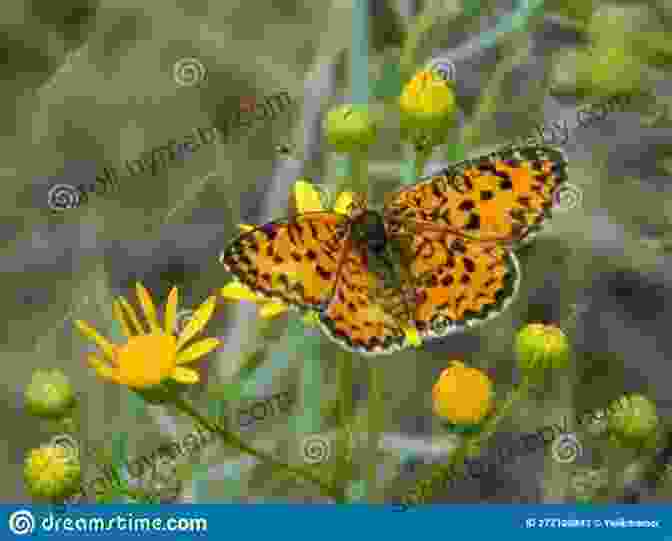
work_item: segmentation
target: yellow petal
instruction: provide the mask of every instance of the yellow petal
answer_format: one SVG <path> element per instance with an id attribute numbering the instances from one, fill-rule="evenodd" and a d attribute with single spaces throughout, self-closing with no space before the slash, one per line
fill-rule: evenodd
<path id="1" fill-rule="evenodd" d="M 220 293 L 225 299 L 237 301 L 248 301 L 257 303 L 266 300 L 263 296 L 258 295 L 247 286 L 237 281 L 232 281 L 224 286 L 220 291 Z"/>
<path id="2" fill-rule="evenodd" d="M 238 227 L 242 233 L 245 233 L 253 230 L 257 228 L 256 227 L 251 225 L 245 224 L 238 224 Z"/>
<path id="3" fill-rule="evenodd" d="M 105 379 L 117 382 L 116 371 L 108 366 L 95 356 L 91 354 L 88 354 L 87 357 L 88 362 L 96 371 L 99 376 Z"/>
<path id="4" fill-rule="evenodd" d="M 324 211 L 319 193 L 315 188 L 313 184 L 305 181 L 300 180 L 295 182 L 294 187 L 294 195 L 298 213 L 315 212 Z"/>
<path id="5" fill-rule="evenodd" d="M 333 209 L 335 212 L 343 214 L 348 214 L 349 210 L 349 206 L 353 203 L 354 197 L 353 192 L 346 191 L 339 194 Z"/>
<path id="6" fill-rule="evenodd" d="M 75 324 L 84 335 L 95 342 L 100 347 L 103 352 L 110 360 L 114 360 L 115 352 L 113 344 L 103 337 L 94 329 L 85 322 L 81 320 L 76 320 Z"/>
<path id="7" fill-rule="evenodd" d="M 281 302 L 277 301 L 271 301 L 264 304 L 260 310 L 259 316 L 264 319 L 270 319 L 279 315 L 287 311 L 289 306 Z"/>
<path id="8" fill-rule="evenodd" d="M 120 296 L 118 300 L 132 324 L 136 332 L 141 335 L 146 334 L 145 330 L 140 322 L 134 309 L 123 296 Z"/>
<path id="9" fill-rule="evenodd" d="M 194 370 L 178 366 L 176 367 L 172 377 L 172 379 L 180 383 L 187 384 L 192 384 L 196 383 L 200 380 L 198 372 Z"/>
<path id="10" fill-rule="evenodd" d="M 165 332 L 168 334 L 173 334 L 174 332 L 177 316 L 178 292 L 177 288 L 173 287 L 170 292 L 168 298 L 165 310 L 165 319 L 164 323 L 165 327 Z"/>
<path id="11" fill-rule="evenodd" d="M 216 348 L 222 343 L 218 338 L 208 338 L 203 340 L 202 340 L 195 343 L 183 351 L 179 352 L 176 358 L 176 363 L 179 365 L 191 362 L 205 355 Z"/>
<path id="12" fill-rule="evenodd" d="M 148 291 L 139 281 L 136 285 L 136 293 L 152 332 L 156 333 L 160 333 L 161 329 L 158 322 L 156 310 L 154 304 Z"/>
<path id="13" fill-rule="evenodd" d="M 409 345 L 417 347 L 421 345 L 422 341 L 420 337 L 416 328 L 414 327 L 405 327 L 404 330 L 406 341 Z"/>
<path id="14" fill-rule="evenodd" d="M 116 299 L 113 303 L 113 313 L 115 317 L 120 324 L 122 329 L 123 334 L 128 338 L 132 337 L 133 333 L 130 328 L 124 316 L 124 313 L 120 303 Z"/>
<path id="15" fill-rule="evenodd" d="M 178 350 L 195 335 L 204 328 L 211 317 L 214 311 L 216 303 L 216 296 L 211 296 L 198 308 L 181 333 L 177 342 L 177 348 Z"/>

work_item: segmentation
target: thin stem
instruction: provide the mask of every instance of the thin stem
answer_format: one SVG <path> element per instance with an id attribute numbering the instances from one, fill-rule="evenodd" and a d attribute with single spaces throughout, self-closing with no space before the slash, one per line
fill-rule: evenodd
<path id="1" fill-rule="evenodd" d="M 268 454 L 247 445 L 236 436 L 222 427 L 210 421 L 202 415 L 189 403 L 181 397 L 176 397 L 174 403 L 179 410 L 195 419 L 203 426 L 211 432 L 218 434 L 226 444 L 237 449 L 241 452 L 246 453 L 269 463 L 275 467 L 310 481 L 316 484 L 327 494 L 336 498 L 336 492 L 333 487 L 309 471 L 303 468 L 290 466 L 275 459 Z"/>
<path id="2" fill-rule="evenodd" d="M 382 386 L 383 373 L 380 366 L 372 362 L 370 366 L 369 373 L 370 377 L 369 382 L 368 413 L 367 417 L 368 425 L 368 451 L 369 457 L 367 471 L 367 491 L 369 495 L 369 503 L 377 503 L 378 495 L 376 489 L 378 474 L 377 476 L 379 462 L 378 458 L 380 437 L 382 432 L 384 419 L 383 399 Z"/>
<path id="3" fill-rule="evenodd" d="M 351 163 L 351 175 L 350 182 L 351 190 L 356 193 L 362 193 L 368 196 L 368 150 L 363 149 L 350 153 L 349 155 Z"/>
<path id="4" fill-rule="evenodd" d="M 338 422 L 342 429 L 339 433 L 337 444 L 336 463 L 334 474 L 334 483 L 337 483 L 342 500 L 346 501 L 346 490 L 349 483 L 352 479 L 352 449 L 350 448 L 352 440 L 352 422 L 354 414 L 352 387 L 352 361 L 350 353 L 345 351 L 339 351 L 337 355 L 338 369 L 338 387 L 339 391 L 338 410 Z"/>
<path id="5" fill-rule="evenodd" d="M 424 168 L 428 160 L 432 153 L 433 149 L 430 145 L 423 145 L 420 151 L 416 149 L 415 154 L 414 166 L 415 168 L 415 177 L 418 178 L 423 176 Z"/>

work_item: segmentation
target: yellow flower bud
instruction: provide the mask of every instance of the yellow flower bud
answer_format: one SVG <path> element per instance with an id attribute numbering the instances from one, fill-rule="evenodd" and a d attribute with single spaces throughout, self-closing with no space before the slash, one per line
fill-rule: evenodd
<path id="1" fill-rule="evenodd" d="M 439 145 L 444 140 L 448 130 L 453 122 L 456 111 L 456 100 L 453 88 L 452 82 L 444 80 L 437 72 L 430 70 L 424 70 L 417 73 L 405 86 L 399 100 L 401 131 L 402 139 L 413 142 L 422 141 L 428 141 L 431 146 Z"/>
<path id="2" fill-rule="evenodd" d="M 81 468 L 78 456 L 72 453 L 70 449 L 60 446 L 43 446 L 29 452 L 24 464 L 24 479 L 26 487 L 31 497 L 37 500 L 54 502 L 62 500 L 75 493 L 79 487 L 81 476 Z"/>
<path id="3" fill-rule="evenodd" d="M 433 412 L 457 431 L 467 431 L 473 429 L 477 429 L 493 407 L 493 399 L 492 382 L 486 374 L 478 369 L 467 367 L 459 361 L 452 361 L 447 369 L 443 370 L 432 390 L 433 406 Z"/>
<path id="4" fill-rule="evenodd" d="M 536 375 L 542 370 L 564 368 L 568 364 L 570 352 L 570 344 L 564 332 L 558 326 L 533 323 L 526 326 L 518 332 L 515 342 L 515 348 L 518 366 L 520 370 L 528 375 Z"/>

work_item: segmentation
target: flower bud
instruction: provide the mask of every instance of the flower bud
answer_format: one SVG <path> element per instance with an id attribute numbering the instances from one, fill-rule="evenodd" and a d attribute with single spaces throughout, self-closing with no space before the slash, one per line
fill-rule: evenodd
<path id="1" fill-rule="evenodd" d="M 424 70 L 418 72 L 405 86 L 399 100 L 401 136 L 405 140 L 415 142 L 423 141 L 433 147 L 444 142 L 448 130 L 454 121 L 456 110 L 456 101 L 452 82 L 444 80 L 437 72 L 430 70 Z"/>
<path id="2" fill-rule="evenodd" d="M 349 153 L 365 149 L 376 140 L 377 125 L 367 107 L 362 105 L 356 107 L 352 105 L 347 104 L 334 108 L 328 112 L 324 126 L 328 142 L 338 153 Z"/>
<path id="3" fill-rule="evenodd" d="M 640 447 L 649 443 L 656 437 L 659 421 L 654 403 L 644 396 L 639 394 L 633 394 L 623 396 L 612 402 L 608 408 L 608 431 L 613 444 L 623 447 Z"/>
<path id="4" fill-rule="evenodd" d="M 81 468 L 78 456 L 65 447 L 59 446 L 43 446 L 30 451 L 24 463 L 24 479 L 26 487 L 31 497 L 37 500 L 55 502 L 66 498 L 74 494 L 79 487 L 81 478 Z"/>
<path id="5" fill-rule="evenodd" d="M 579 467 L 574 472 L 571 479 L 571 488 L 575 499 L 577 503 L 586 504 L 593 503 L 598 495 L 607 487 L 608 477 L 606 468 L 602 468 L 596 469 L 588 467 Z"/>
<path id="6" fill-rule="evenodd" d="M 485 373 L 477 369 L 469 367 L 458 361 L 452 361 L 447 369 L 443 370 L 432 390 L 433 406 L 434 413 L 441 418 L 448 429 L 455 432 L 469 432 L 478 431 L 487 414 L 493 409 L 493 394 L 491 381 Z"/>
<path id="7" fill-rule="evenodd" d="M 543 370 L 564 368 L 568 365 L 570 350 L 570 344 L 564 332 L 558 326 L 533 323 L 527 325 L 518 332 L 515 342 L 515 350 L 519 369 L 527 375 L 538 375 Z"/>
<path id="8" fill-rule="evenodd" d="M 47 370 L 38 369 L 33 372 L 31 381 L 26 388 L 24 395 L 26 408 L 33 415 L 49 419 L 59 419 L 68 415 L 75 403 L 75 396 L 68 377 L 61 371 L 57 369 Z"/>

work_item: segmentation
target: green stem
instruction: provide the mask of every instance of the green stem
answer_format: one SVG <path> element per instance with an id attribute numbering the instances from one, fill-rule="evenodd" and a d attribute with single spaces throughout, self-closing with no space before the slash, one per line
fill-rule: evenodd
<path id="1" fill-rule="evenodd" d="M 372 362 L 369 370 L 370 378 L 369 382 L 368 413 L 367 417 L 368 425 L 368 450 L 369 458 L 367 472 L 367 492 L 369 495 L 369 503 L 383 503 L 376 500 L 380 497 L 376 490 L 378 474 L 377 474 L 379 462 L 378 458 L 379 454 L 380 439 L 383 427 L 384 419 L 383 398 L 382 387 L 383 373 L 381 367 Z"/>
<path id="2" fill-rule="evenodd" d="M 400 61 L 400 73 L 402 85 L 411 78 L 415 69 L 415 57 L 421 38 L 437 21 L 438 15 L 430 10 L 416 17 L 409 30 L 402 51 Z"/>
<path id="3" fill-rule="evenodd" d="M 336 465 L 334 472 L 334 483 L 338 484 L 341 501 L 346 502 L 346 494 L 349 483 L 352 479 L 352 451 L 350 447 L 352 440 L 352 422 L 354 415 L 354 409 L 352 389 L 353 382 L 352 369 L 352 358 L 350 353 L 343 350 L 337 353 L 339 398 L 338 405 L 338 422 L 342 429 L 339 433 L 337 444 Z"/>
<path id="4" fill-rule="evenodd" d="M 350 189 L 354 192 L 363 194 L 368 197 L 368 150 L 364 149 L 361 149 L 357 151 L 350 153 L 351 169 Z"/>
<path id="5" fill-rule="evenodd" d="M 236 436 L 222 427 L 210 421 L 202 415 L 189 403 L 181 397 L 176 397 L 174 403 L 178 409 L 196 420 L 209 431 L 218 434 L 222 439 L 226 445 L 233 447 L 243 453 L 246 453 L 269 463 L 275 467 L 310 481 L 316 484 L 327 494 L 336 498 L 336 492 L 332 486 L 304 468 L 290 466 L 275 459 L 268 454 L 247 445 Z"/>
<path id="6" fill-rule="evenodd" d="M 417 178 L 422 177 L 425 165 L 432 153 L 433 149 L 430 145 L 424 145 L 420 151 L 416 149 L 415 156 L 414 164 L 415 170 L 415 177 Z"/>

